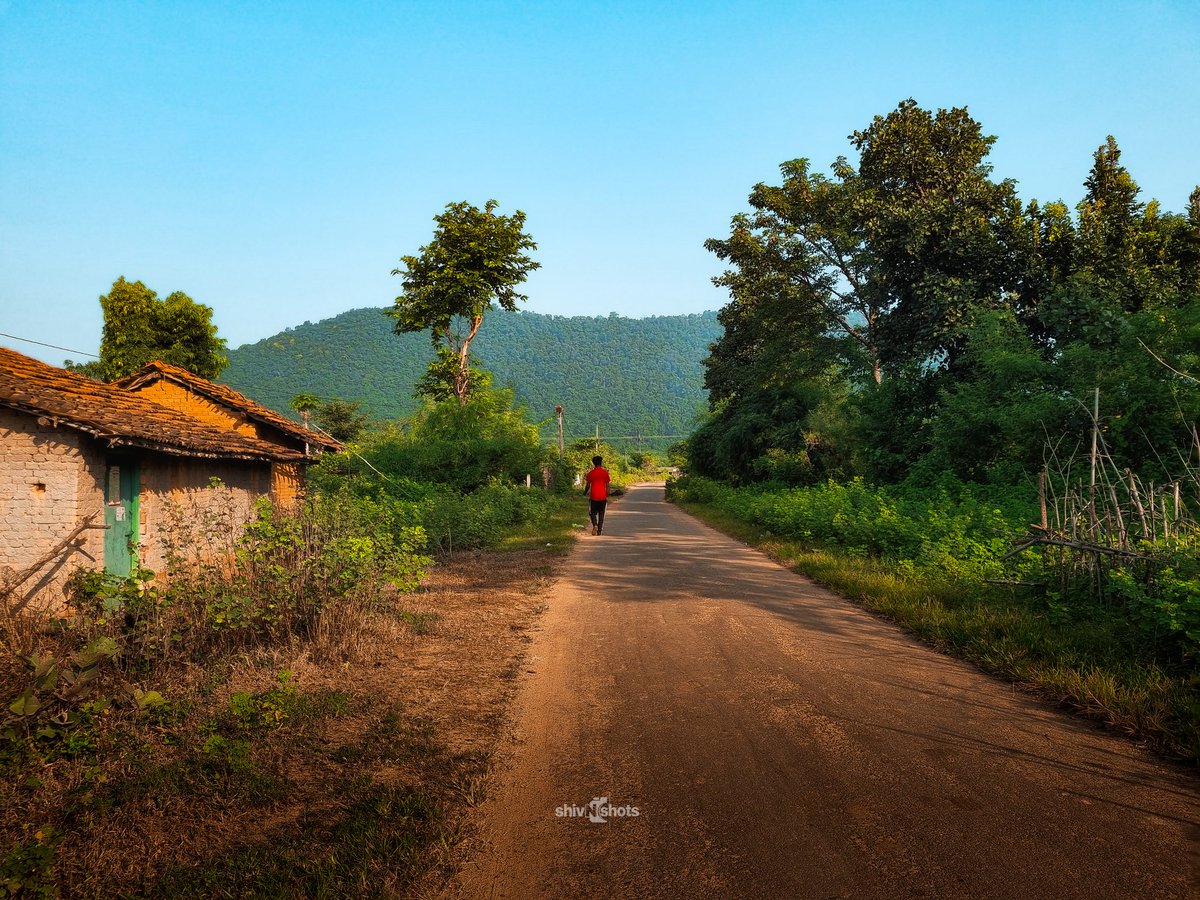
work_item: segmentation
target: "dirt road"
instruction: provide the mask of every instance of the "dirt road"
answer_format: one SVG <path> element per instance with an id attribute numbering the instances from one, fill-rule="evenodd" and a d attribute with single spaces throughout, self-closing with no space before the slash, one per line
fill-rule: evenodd
<path id="1" fill-rule="evenodd" d="M 661 486 L 641 486 L 610 510 L 605 536 L 582 538 L 553 594 L 517 702 L 515 739 L 497 791 L 482 807 L 481 851 L 465 868 L 455 891 L 466 897 L 791 897 L 1160 898 L 1196 896 L 1200 800 L 1194 776 L 1154 759 L 1127 742 L 1024 696 L 969 666 L 940 655 L 840 598 L 698 523 L 664 501 Z M 599 815 L 571 815 L 606 797 Z"/>

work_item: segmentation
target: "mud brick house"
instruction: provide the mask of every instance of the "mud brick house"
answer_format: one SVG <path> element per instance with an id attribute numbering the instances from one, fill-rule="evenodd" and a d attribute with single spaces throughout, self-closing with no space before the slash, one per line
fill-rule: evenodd
<path id="1" fill-rule="evenodd" d="M 107 384 L 59 369 L 0 346 L 0 600 L 10 608 L 50 608 L 62 602 L 62 585 L 76 567 L 103 568 L 113 574 L 129 574 L 134 545 L 143 564 L 154 570 L 162 567 L 170 509 L 185 508 L 198 520 L 213 503 L 223 503 L 221 515 L 247 521 L 256 499 L 266 495 L 285 505 L 295 500 L 302 488 L 305 465 L 322 451 L 341 447 L 334 440 L 310 432 L 235 392 L 172 366 L 155 362 L 119 384 Z M 215 478 L 223 485 L 220 491 L 211 489 Z"/>
<path id="2" fill-rule="evenodd" d="M 204 379 L 183 368 L 159 361 L 153 361 L 135 373 L 114 383 L 117 387 L 134 392 L 150 400 L 178 410 L 211 425 L 301 452 L 307 460 L 324 452 L 344 449 L 340 442 L 317 431 L 308 429 L 230 388 Z M 273 495 L 283 503 L 295 497 L 303 483 L 303 465 L 278 463 L 274 471 Z"/>

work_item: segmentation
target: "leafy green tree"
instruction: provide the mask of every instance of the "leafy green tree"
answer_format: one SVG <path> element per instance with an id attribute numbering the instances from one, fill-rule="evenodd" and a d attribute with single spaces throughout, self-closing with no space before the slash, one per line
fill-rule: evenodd
<path id="1" fill-rule="evenodd" d="M 430 330 L 434 346 L 439 352 L 430 370 L 433 378 L 450 378 L 448 385 L 460 405 L 467 404 L 471 384 L 470 347 L 482 324 L 486 312 L 496 306 L 514 312 L 519 301 L 528 299 L 515 290 L 539 264 L 526 254 L 537 246 L 524 231 L 525 214 L 519 210 L 510 216 L 496 215 L 497 200 L 488 200 L 483 210 L 465 202 L 448 204 L 445 211 L 434 218 L 437 223 L 433 240 L 421 249 L 418 256 L 402 256 L 403 268 L 395 268 L 391 274 L 403 276 L 404 293 L 398 297 L 389 313 L 395 320 L 394 330 L 398 334 Z M 447 362 L 457 360 L 457 367 L 447 367 Z"/>
<path id="2" fill-rule="evenodd" d="M 461 370 L 461 359 L 456 351 L 446 346 L 438 346 L 436 350 L 435 360 L 431 361 L 426 371 L 417 382 L 414 392 L 417 397 L 424 397 L 435 402 L 458 397 L 455 390 Z M 490 390 L 493 379 L 492 373 L 482 367 L 473 353 L 467 355 L 468 377 L 466 392 L 467 398 Z"/>
<path id="3" fill-rule="evenodd" d="M 1190 208 L 1187 216 L 1163 213 L 1156 201 L 1140 202 L 1140 189 L 1130 172 L 1120 162 L 1121 152 L 1114 138 L 1109 136 L 1093 155 L 1093 164 L 1085 183 L 1086 194 L 1076 208 L 1077 218 L 1066 264 L 1058 272 L 1037 316 L 1052 347 L 1060 354 L 1073 342 L 1114 353 L 1129 328 L 1132 316 L 1144 310 L 1165 310 L 1190 304 L 1200 292 L 1200 226 Z"/>
<path id="4" fill-rule="evenodd" d="M 512 390 L 493 390 L 474 394 L 461 403 L 454 399 L 428 403 L 408 420 L 374 438 L 363 453 L 376 468 L 390 475 L 448 485 L 460 491 L 472 491 L 493 481 L 522 483 L 526 474 L 537 475 L 546 456 L 536 427 L 528 421 L 524 409 L 514 404 Z"/>
<path id="5" fill-rule="evenodd" d="M 1011 182 L 994 183 L 984 160 L 993 142 L 963 108 L 930 113 L 910 99 L 850 138 L 862 155 L 857 169 L 842 157 L 834 163 L 832 179 L 812 174 L 804 158 L 783 164 L 781 186 L 756 185 L 750 196 L 751 213 L 735 215 L 729 239 L 707 241 L 706 247 L 733 266 L 713 281 L 731 291 L 731 301 L 718 315 L 726 330 L 705 362 L 712 414 L 688 446 L 693 469 L 733 480 L 771 478 L 802 481 L 845 470 L 861 452 L 852 447 L 853 415 L 871 415 L 872 403 L 904 416 L 918 431 L 926 428 L 941 384 L 965 346 L 967 324 L 976 310 L 1001 307 L 1038 273 L 1018 251 L 1017 237 L 1029 228 Z M 878 434 L 892 455 L 927 446 L 928 434 L 905 435 L 903 448 L 893 446 L 900 435 Z M 879 388 L 892 375 L 900 380 L 884 391 Z"/>
<path id="6" fill-rule="evenodd" d="M 965 107 L 929 112 L 909 98 L 886 116 L 876 116 L 870 126 L 851 135 L 852 145 L 861 153 L 857 173 L 843 159 L 838 165 L 863 199 L 857 211 L 876 270 L 880 289 L 892 302 L 881 326 L 882 350 L 886 362 L 951 367 L 964 346 L 966 329 L 977 309 L 1002 307 L 1022 268 L 1010 251 L 1025 220 L 1012 180 L 992 182 L 986 158 L 996 138 L 985 134 Z"/>
<path id="7" fill-rule="evenodd" d="M 313 419 L 322 430 L 337 440 L 348 443 L 357 441 L 371 424 L 370 416 L 362 411 L 360 402 L 342 400 L 337 398 L 320 403 L 313 412 Z"/>
<path id="8" fill-rule="evenodd" d="M 967 340 L 957 378 L 943 387 L 931 428 L 928 467 L 935 472 L 952 472 L 966 480 L 1012 482 L 1029 479 L 1045 462 L 1046 440 L 1068 433 L 1081 426 L 1080 408 L 1064 395 L 1061 373 L 1048 361 L 1010 310 L 990 311 L 980 312 L 967 331 Z"/>
<path id="9" fill-rule="evenodd" d="M 204 378 L 216 379 L 228 363 L 225 340 L 217 336 L 217 328 L 211 323 L 212 309 L 196 302 L 182 292 L 175 292 L 163 299 L 139 281 L 130 283 L 120 276 L 109 293 L 100 297 L 104 318 L 99 362 L 70 366 L 76 371 L 106 380 L 115 380 L 133 373 L 152 360 L 158 360 L 182 367 Z"/>
<path id="10" fill-rule="evenodd" d="M 289 404 L 293 409 L 302 414 L 304 425 L 309 428 L 310 419 L 318 428 L 341 442 L 352 442 L 357 440 L 369 426 L 371 422 L 370 416 L 362 411 L 360 402 L 337 399 L 324 400 L 317 396 L 309 393 L 301 393 L 293 397 Z"/>
<path id="11" fill-rule="evenodd" d="M 320 398 L 315 395 L 308 393 L 302 393 L 294 396 L 289 404 L 294 410 L 303 413 L 310 413 L 319 407 L 322 402 Z"/>
<path id="12" fill-rule="evenodd" d="M 791 348 L 809 350 L 818 345 L 856 351 L 865 361 L 876 383 L 882 379 L 878 328 L 892 300 L 880 290 L 860 214 L 863 199 L 857 181 L 842 160 L 836 168 L 836 180 L 810 173 L 808 159 L 797 159 L 780 165 L 783 181 L 781 186 L 756 185 L 748 201 L 755 212 L 735 215 L 728 240 L 706 240 L 706 248 L 734 267 L 712 280 L 719 287 L 727 287 L 734 301 L 721 313 L 727 335 L 715 346 L 710 365 L 710 389 L 722 394 L 723 367 L 735 371 L 743 366 L 747 344 L 756 349 L 781 330 Z M 830 342 L 829 336 L 842 336 L 846 341 Z M 764 318 L 768 323 L 766 333 L 761 330 Z"/>

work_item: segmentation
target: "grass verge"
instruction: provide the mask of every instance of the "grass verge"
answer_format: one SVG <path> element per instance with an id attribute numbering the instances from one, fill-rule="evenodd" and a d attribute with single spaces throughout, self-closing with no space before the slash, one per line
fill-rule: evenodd
<path id="1" fill-rule="evenodd" d="M 566 554 L 573 544 L 578 530 L 579 523 L 587 520 L 587 502 L 573 495 L 552 495 L 547 499 L 548 514 L 518 527 L 505 534 L 492 548 L 500 552 L 544 549 L 556 554 Z"/>
<path id="2" fill-rule="evenodd" d="M 899 624 L 938 649 L 973 662 L 990 673 L 1005 677 L 1077 712 L 1142 741 L 1164 755 L 1200 765 L 1200 675 L 1170 671 L 1158 663 L 1139 658 L 1131 650 L 1119 622 L 1098 619 L 1086 622 L 1056 621 L 1041 602 L 1019 589 L 956 581 L 935 581 L 920 574 L 902 573 L 884 561 L 784 540 L 713 505 L 677 501 L 679 506 L 715 528 L 764 551 L 786 565 L 860 603 L 865 608 Z"/>

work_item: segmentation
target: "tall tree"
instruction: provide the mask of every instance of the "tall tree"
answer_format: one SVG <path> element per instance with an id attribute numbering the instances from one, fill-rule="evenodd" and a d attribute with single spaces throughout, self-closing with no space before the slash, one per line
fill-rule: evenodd
<path id="1" fill-rule="evenodd" d="M 1008 252 L 1026 221 L 1012 180 L 991 181 L 991 166 L 985 162 L 996 137 L 985 135 L 965 107 L 929 112 L 909 98 L 886 116 L 876 116 L 869 127 L 850 136 L 861 157 L 857 173 L 842 160 L 847 182 L 855 182 L 863 200 L 858 210 L 865 231 L 864 238 L 877 262 L 881 288 L 894 302 L 881 326 L 882 350 L 890 362 L 949 367 L 964 347 L 967 327 L 977 309 L 1002 307 L 1023 268 Z"/>
<path id="2" fill-rule="evenodd" d="M 1061 269 L 1038 317 L 1058 351 L 1074 341 L 1114 350 L 1134 314 L 1144 310 L 1167 309 L 1193 302 L 1200 282 L 1200 228 L 1190 217 L 1160 212 L 1158 201 L 1140 202 L 1140 188 L 1121 160 L 1121 150 L 1111 134 L 1093 155 L 1093 164 L 1084 183 L 1085 195 L 1076 208 L 1077 222 L 1069 250 L 1069 264 Z"/>
<path id="3" fill-rule="evenodd" d="M 211 321 L 213 311 L 210 307 L 197 303 L 182 292 L 174 292 L 162 300 L 140 281 L 130 283 L 122 276 L 115 281 L 109 293 L 100 297 L 104 320 L 99 362 L 70 366 L 74 371 L 111 381 L 133 373 L 152 360 L 159 360 L 185 368 L 204 378 L 215 379 L 228 363 L 225 340 L 217 336 L 217 330 Z"/>
<path id="4" fill-rule="evenodd" d="M 539 264 L 526 254 L 537 246 L 524 231 L 525 214 L 519 210 L 510 216 L 496 215 L 497 200 L 488 200 L 483 210 L 465 202 L 452 203 L 434 219 L 437 224 L 432 242 L 420 248 L 419 255 L 401 257 L 403 267 L 394 269 L 391 274 L 403 276 L 404 293 L 395 299 L 393 308 L 387 312 L 394 318 L 396 334 L 429 330 L 438 355 L 431 367 L 430 376 L 451 378 L 450 388 L 461 406 L 467 402 L 471 383 L 470 346 L 480 329 L 486 312 L 496 306 L 513 312 L 526 297 L 515 290 Z"/>
<path id="5" fill-rule="evenodd" d="M 891 301 L 878 284 L 858 211 L 861 205 L 857 181 L 847 180 L 849 169 L 839 162 L 834 180 L 810 173 L 806 158 L 781 164 L 781 186 L 756 185 L 748 199 L 754 212 L 734 216 L 729 239 L 706 241 L 705 247 L 733 267 L 712 280 L 730 291 L 733 303 L 720 313 L 727 335 L 715 345 L 709 368 L 709 387 L 720 392 L 721 364 L 726 358 L 738 369 L 747 361 L 743 357 L 751 345 L 756 353 L 769 345 L 776 349 L 813 352 L 818 346 L 852 348 L 866 363 L 876 383 L 882 379 L 878 326 Z M 756 320 L 760 323 L 752 343 L 747 342 Z"/>

